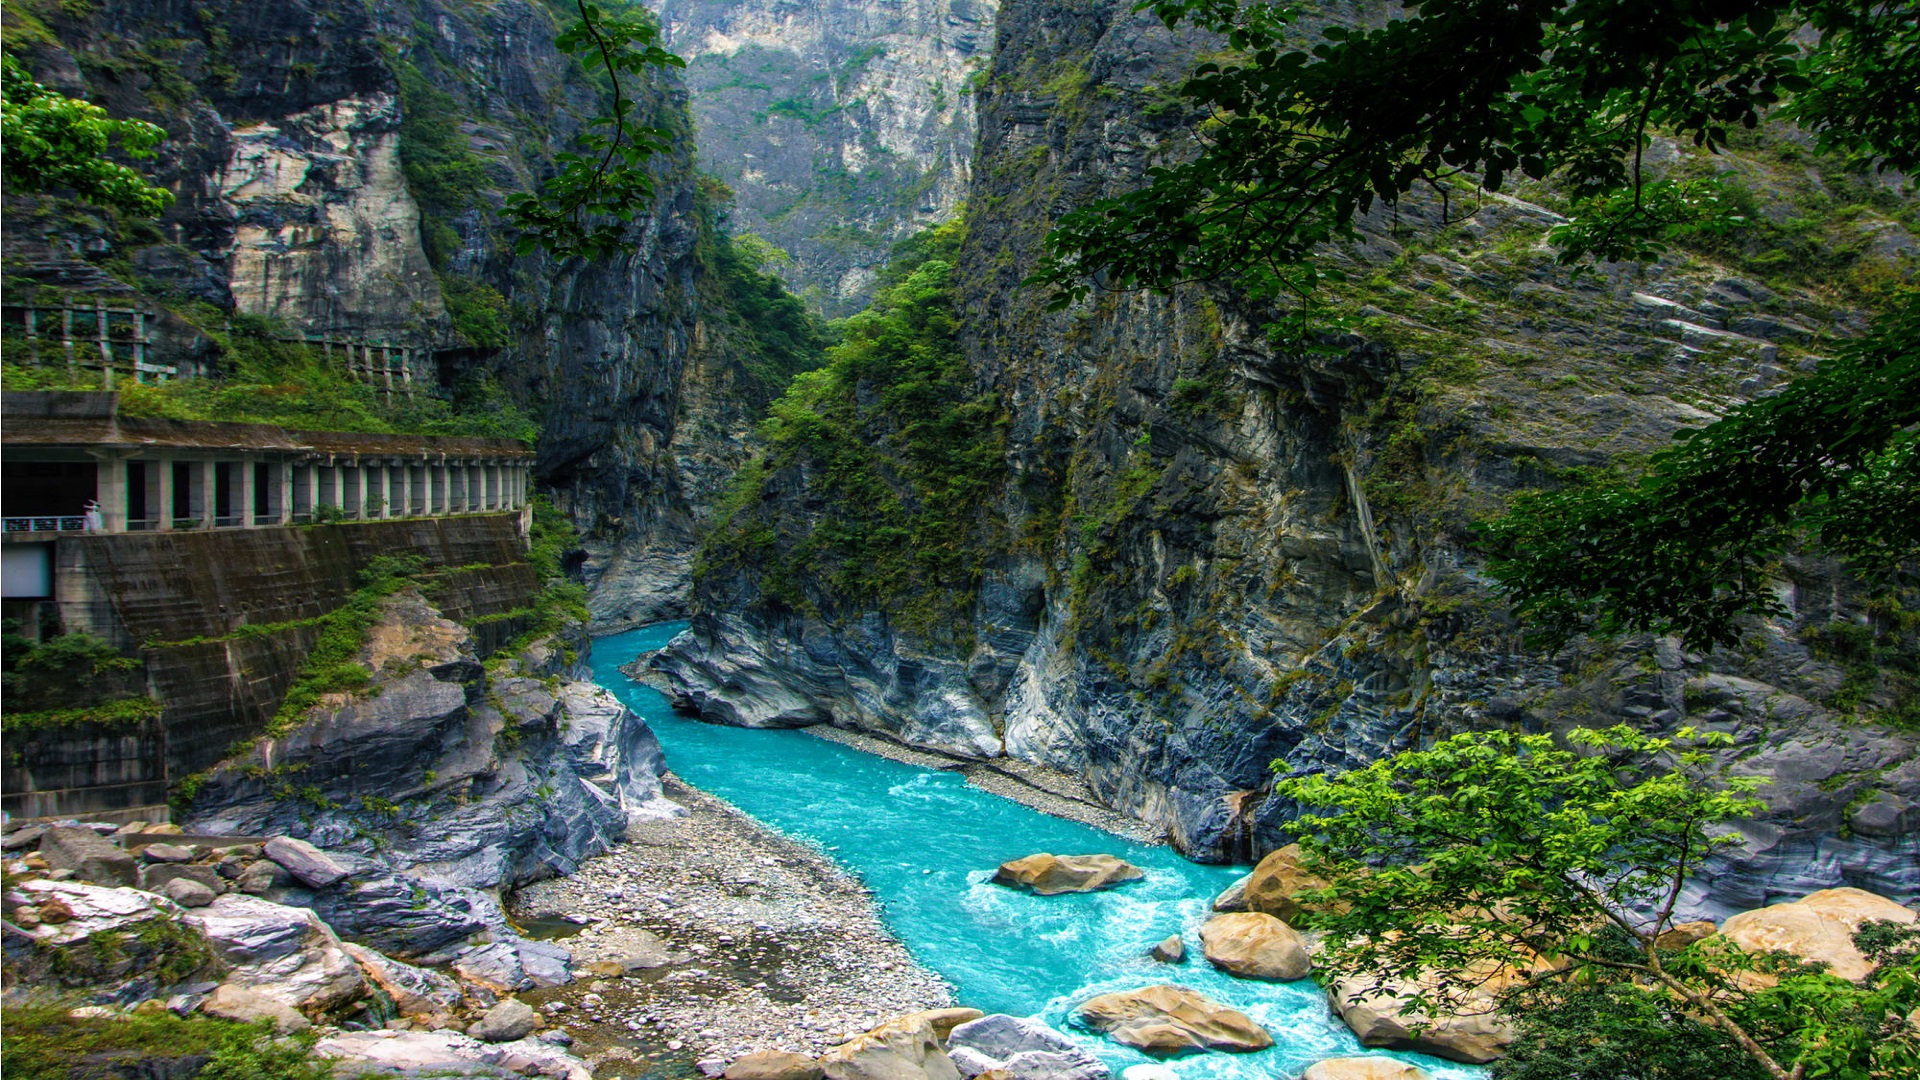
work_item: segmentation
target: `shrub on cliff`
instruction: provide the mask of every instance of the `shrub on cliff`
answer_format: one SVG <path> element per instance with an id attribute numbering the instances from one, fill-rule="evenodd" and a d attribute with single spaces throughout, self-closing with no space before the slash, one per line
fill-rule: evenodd
<path id="1" fill-rule="evenodd" d="M 958 324 L 949 277 L 965 225 L 958 219 L 904 243 L 885 272 L 870 308 L 834 325 L 843 342 L 829 350 L 827 366 L 797 377 L 761 426 L 768 452 L 742 472 L 720 508 L 702 551 L 702 573 L 727 564 L 757 577 L 761 594 L 794 608 L 809 605 L 808 588 L 822 588 L 851 609 L 870 604 L 891 615 L 898 626 L 921 637 L 965 632 L 964 613 L 979 579 L 986 503 L 1003 469 L 1004 428 L 997 403 L 975 391 L 956 338 Z M 773 515 L 762 498 L 769 484 L 802 483 L 821 509 L 805 518 Z"/>

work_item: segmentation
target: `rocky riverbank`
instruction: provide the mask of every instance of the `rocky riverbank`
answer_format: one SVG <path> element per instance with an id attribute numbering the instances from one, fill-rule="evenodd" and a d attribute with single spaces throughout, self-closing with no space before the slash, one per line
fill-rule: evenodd
<path id="1" fill-rule="evenodd" d="M 895 1015 L 949 1005 L 953 994 L 939 977 L 921 968 L 883 925 L 866 890 L 821 852 L 772 831 L 721 800 L 668 778 L 665 797 L 686 810 L 683 816 L 633 823 L 623 846 L 582 864 L 574 875 L 532 883 L 510 898 L 508 912 L 523 928 L 575 933 L 562 940 L 582 981 L 521 995 L 567 1034 L 601 1080 L 636 1077 L 706 1063 L 710 1070 L 753 1051 L 780 1050 L 815 1056 Z"/>
<path id="2" fill-rule="evenodd" d="M 975 758 L 959 756 L 928 747 L 908 745 L 894 738 L 819 722 L 801 728 L 807 734 L 916 767 L 955 772 L 979 788 L 1050 815 L 1084 824 L 1137 843 L 1158 845 L 1167 842 L 1164 833 L 1145 822 L 1105 806 L 1082 778 L 1058 769 L 1010 757 Z M 671 698 L 677 693 L 668 679 L 650 666 L 652 653 L 619 668 L 622 675 L 660 690 Z"/>

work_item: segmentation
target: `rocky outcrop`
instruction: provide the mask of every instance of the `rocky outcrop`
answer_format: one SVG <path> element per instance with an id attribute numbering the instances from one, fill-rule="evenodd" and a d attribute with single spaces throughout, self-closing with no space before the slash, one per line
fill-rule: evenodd
<path id="1" fill-rule="evenodd" d="M 1253 1052 L 1274 1045 L 1270 1035 L 1245 1015 L 1188 988 L 1161 984 L 1135 990 L 1097 996 L 1080 1005 L 1073 1013 L 1074 1022 L 1102 1032 L 1117 1041 L 1152 1054 L 1169 1055 L 1205 1049 L 1233 1052 Z"/>
<path id="2" fill-rule="evenodd" d="M 1056 856 L 1040 853 L 1002 864 L 991 879 L 996 883 L 1027 890 L 1042 896 L 1097 891 L 1144 878 L 1144 873 L 1129 863 L 1109 855 Z"/>
<path id="3" fill-rule="evenodd" d="M 829 315 L 844 316 L 862 308 L 891 245 L 920 227 L 950 217 L 964 196 L 974 139 L 974 86 L 986 73 L 995 0 L 825 0 L 805 5 L 762 0 L 668 0 L 658 6 L 674 49 L 689 60 L 686 75 L 701 161 L 735 191 L 735 227 L 767 238 L 791 254 L 793 262 L 778 272 Z"/>
<path id="4" fill-rule="evenodd" d="M 1832 974 L 1854 982 L 1868 977 L 1876 966 L 1853 944 L 1853 935 L 1869 921 L 1887 921 L 1908 925 L 1920 920 L 1913 910 L 1885 898 L 1853 887 L 1817 891 L 1795 902 L 1771 905 L 1762 909 L 1738 913 L 1727 920 L 1720 932 L 1745 951 L 1759 953 L 1781 950 L 1810 962 L 1824 963 Z"/>
<path id="5" fill-rule="evenodd" d="M 1410 982 L 1364 977 L 1339 977 L 1328 982 L 1328 1002 L 1364 1046 L 1420 1052 L 1454 1061 L 1481 1064 L 1500 1058 L 1515 1036 L 1512 1026 L 1496 1011 L 1494 997 L 1510 980 L 1488 979 L 1467 990 L 1446 1014 L 1437 1016 L 1418 1009 L 1407 1010 L 1418 989 Z"/>
<path id="6" fill-rule="evenodd" d="M 1780 567 L 1783 617 L 1751 622 L 1741 648 L 1704 651 L 1652 636 L 1576 643 L 1552 656 L 1528 646 L 1486 580 L 1470 526 L 1517 491 L 1666 444 L 1672 434 L 1815 365 L 1832 338 L 1858 332 L 1865 316 L 1812 284 L 1762 285 L 1741 266 L 1678 254 L 1648 266 L 1606 265 L 1575 277 L 1540 241 L 1561 218 L 1545 205 L 1490 195 L 1467 210 L 1418 195 L 1368 217 L 1340 259 L 1350 282 L 1325 297 L 1347 326 L 1304 349 L 1276 346 L 1277 312 L 1220 288 L 1100 296 L 1061 313 L 1021 285 L 1058 213 L 1137 185 L 1149 163 L 1178 150 L 1190 119 L 1168 88 L 1210 42 L 1173 34 L 1130 4 L 1014 0 L 1001 8 L 991 77 L 983 91 L 967 235 L 955 272 L 970 383 L 1006 414 L 1005 483 L 967 551 L 981 571 L 969 610 L 928 638 L 782 549 L 749 565 L 716 566 L 697 586 L 690 630 L 652 662 L 687 707 L 725 723 L 834 724 L 957 753 L 996 752 L 1078 774 L 1104 802 L 1158 826 L 1184 855 L 1208 861 L 1250 861 L 1285 844 L 1296 807 L 1271 795 L 1276 760 L 1295 775 L 1352 768 L 1440 734 L 1496 726 L 1552 731 L 1622 722 L 1665 732 L 1690 724 L 1730 735 L 1734 772 L 1767 777 L 1765 812 L 1702 870 L 1684 914 L 1708 918 L 1849 882 L 1901 899 L 1920 895 L 1920 743 L 1879 717 L 1899 709 L 1910 677 L 1845 660 L 1847 640 L 1908 656 L 1913 632 L 1869 611 L 1859 586 L 1831 563 L 1795 558 Z M 765 489 L 775 536 L 807 536 L 822 502 L 802 469 Z M 1762 149 L 1736 154 L 1750 188 L 1783 209 L 1804 190 L 1805 170 Z M 1664 161 L 1692 151 L 1662 144 Z"/>
<path id="7" fill-rule="evenodd" d="M 1290 844 L 1266 854 L 1245 881 L 1241 902 L 1247 910 L 1266 914 L 1282 920 L 1296 920 L 1313 910 L 1313 905 L 1299 898 L 1299 894 L 1328 887 L 1330 882 L 1305 870 L 1301 865 L 1302 850 L 1298 844 Z M 1220 910 L 1218 900 L 1215 909 Z"/>
<path id="8" fill-rule="evenodd" d="M 818 1060 L 827 1080 L 960 1080 L 960 1073 L 944 1049 L 932 1021 L 926 1016 L 916 1014 L 890 1021 L 830 1050 Z"/>

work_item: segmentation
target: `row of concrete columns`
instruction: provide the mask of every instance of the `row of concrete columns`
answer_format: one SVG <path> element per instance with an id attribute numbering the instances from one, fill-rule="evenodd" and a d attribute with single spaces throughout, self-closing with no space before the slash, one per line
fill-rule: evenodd
<path id="1" fill-rule="evenodd" d="M 96 491 L 103 532 L 198 528 L 276 526 L 332 519 L 367 520 L 521 510 L 527 503 L 530 479 L 528 462 L 515 459 L 308 459 L 255 455 L 227 459 L 146 454 L 100 461 Z"/>

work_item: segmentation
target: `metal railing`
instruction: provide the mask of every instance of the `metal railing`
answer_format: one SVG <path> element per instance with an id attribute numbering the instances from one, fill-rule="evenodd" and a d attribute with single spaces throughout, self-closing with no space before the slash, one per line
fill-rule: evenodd
<path id="1" fill-rule="evenodd" d="M 78 532 L 89 531 L 86 515 L 49 515 L 0 518 L 0 528 L 6 533 L 29 532 Z"/>

